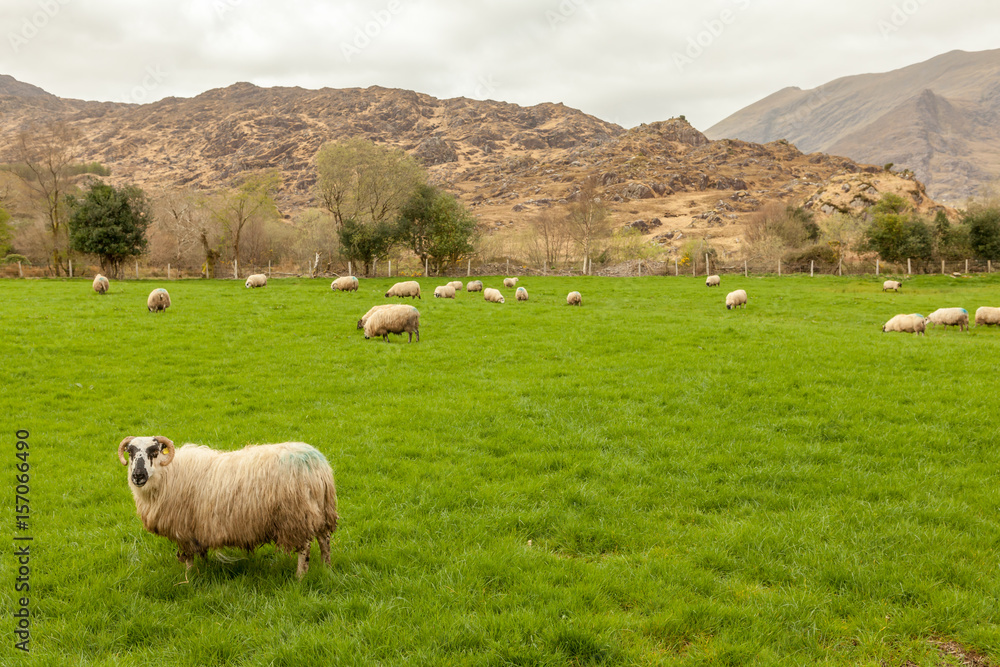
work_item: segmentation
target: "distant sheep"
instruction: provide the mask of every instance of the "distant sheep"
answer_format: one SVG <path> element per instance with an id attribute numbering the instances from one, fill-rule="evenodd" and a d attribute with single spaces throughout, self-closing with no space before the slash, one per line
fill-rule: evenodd
<path id="1" fill-rule="evenodd" d="M 331 283 L 331 289 L 337 291 L 357 291 L 359 286 L 359 282 L 357 278 L 353 276 L 344 276 L 336 279 Z"/>
<path id="2" fill-rule="evenodd" d="M 516 289 L 515 296 L 517 301 L 528 301 L 529 297 L 527 292 L 524 287 L 519 287 Z"/>
<path id="3" fill-rule="evenodd" d="M 147 307 L 149 312 L 155 312 L 164 311 L 172 304 L 168 292 L 163 288 L 157 288 L 151 292 L 147 300 Z"/>
<path id="4" fill-rule="evenodd" d="M 460 281 L 453 281 L 448 283 L 448 286 L 453 287 L 456 291 L 456 292 L 464 290 L 463 289 L 463 283 Z"/>
<path id="5" fill-rule="evenodd" d="M 399 304 L 380 304 L 372 307 L 362 318 L 358 320 L 357 327 L 359 330 L 363 329 L 365 324 L 372 314 L 380 309 L 392 307 Z"/>
<path id="6" fill-rule="evenodd" d="M 253 274 L 247 277 L 245 284 L 245 288 L 250 288 L 265 287 L 267 283 L 267 276 L 264 274 Z"/>
<path id="7" fill-rule="evenodd" d="M 502 285 L 506 288 L 515 288 L 519 279 L 520 278 L 514 277 L 510 278 L 505 278 Z"/>
<path id="8" fill-rule="evenodd" d="M 900 281 L 890 280 L 884 281 L 882 291 L 884 292 L 890 290 L 897 292 L 901 289 L 902 284 Z"/>
<path id="9" fill-rule="evenodd" d="M 968 331 L 969 319 L 968 312 L 963 308 L 943 308 L 932 312 L 925 320 L 925 324 L 942 325 L 946 328 L 949 326 L 958 326 L 961 331 Z"/>
<path id="10" fill-rule="evenodd" d="M 330 564 L 330 534 L 337 529 L 338 518 L 336 492 L 332 470 L 323 454 L 308 444 L 297 442 L 251 446 L 232 452 L 217 451 L 201 445 L 187 444 L 175 450 L 173 442 L 163 436 L 143 437 L 128 436 L 120 442 L 117 454 L 122 465 L 128 466 L 128 480 L 138 515 L 149 532 L 165 537 L 178 545 L 178 558 L 189 570 L 196 556 L 205 557 L 209 549 L 233 547 L 250 551 L 263 544 L 273 543 L 285 552 L 298 552 L 297 576 L 301 578 L 308 570 L 311 541 L 316 538 L 324 563 Z"/>
<path id="11" fill-rule="evenodd" d="M 897 332 L 912 333 L 920 335 L 925 335 L 925 322 L 922 314 L 900 314 L 893 317 L 883 325 L 882 329 L 883 333 L 888 332 Z"/>
<path id="12" fill-rule="evenodd" d="M 442 286 L 436 287 L 434 291 L 434 298 L 447 298 L 454 299 L 456 292 L 455 288 L 450 284 Z"/>
<path id="13" fill-rule="evenodd" d="M 501 304 L 505 303 L 505 299 L 500 291 L 494 288 L 486 288 L 483 293 L 484 293 L 484 299 L 489 302 L 499 303 Z"/>
<path id="14" fill-rule="evenodd" d="M 706 286 L 708 287 L 719 286 L 721 283 L 721 278 L 717 275 L 709 275 L 706 280 Z"/>
<path id="15" fill-rule="evenodd" d="M 404 333 L 409 333 L 409 342 L 413 343 L 413 334 L 417 335 L 417 343 L 420 339 L 419 330 L 419 312 L 416 308 L 406 305 L 391 305 L 373 312 L 364 325 L 364 334 L 366 339 L 381 337 L 388 343 L 388 333 L 400 335 Z"/>
<path id="16" fill-rule="evenodd" d="M 567 305 L 582 306 L 582 297 L 579 291 L 571 291 L 567 296 Z"/>
<path id="17" fill-rule="evenodd" d="M 109 282 L 107 278 L 101 274 L 97 274 L 94 279 L 92 284 L 93 290 L 99 294 L 104 294 L 108 291 L 109 287 Z"/>
<path id="18" fill-rule="evenodd" d="M 421 291 L 419 283 L 415 281 L 406 281 L 394 284 L 385 294 L 385 297 L 399 297 L 403 298 L 408 297 L 421 299 Z"/>
<path id="19" fill-rule="evenodd" d="M 739 307 L 743 307 L 745 309 L 748 297 L 745 290 L 740 289 L 729 293 L 726 298 L 726 306 L 727 310 Z"/>
<path id="20" fill-rule="evenodd" d="M 996 307 L 981 307 L 976 310 L 975 317 L 975 323 L 977 327 L 984 325 L 1000 325 L 1000 308 Z"/>
<path id="21" fill-rule="evenodd" d="M 483 285 L 482 281 L 476 280 L 468 283 L 466 287 L 466 291 L 471 292 L 483 292 Z"/>

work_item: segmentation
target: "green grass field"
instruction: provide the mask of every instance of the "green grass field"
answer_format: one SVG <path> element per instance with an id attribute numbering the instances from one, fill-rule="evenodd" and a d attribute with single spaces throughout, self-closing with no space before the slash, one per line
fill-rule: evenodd
<path id="1" fill-rule="evenodd" d="M 703 278 L 524 278 L 531 301 L 491 304 L 463 291 L 454 301 L 429 298 L 438 281 L 422 279 L 421 343 L 365 341 L 355 322 L 394 281 L 364 279 L 357 293 L 332 293 L 327 280 L 273 280 L 266 289 L 248 290 L 237 282 L 114 282 L 106 296 L 93 294 L 88 281 L 0 280 L 0 404 L 5 480 L 0 664 L 54 665 L 958 665 L 942 642 L 1000 664 L 998 434 L 1000 329 L 932 330 L 924 337 L 880 332 L 893 314 L 1000 304 L 1000 276 L 906 280 L 901 294 L 881 293 L 881 278 L 723 278 L 722 289 L 706 289 Z M 224 448 L 301 439 L 324 451 L 336 474 L 341 518 L 329 569 L 313 545 L 312 568 L 301 582 L 295 579 L 295 558 L 269 547 L 198 561 L 188 584 L 172 543 L 143 530 L 115 450 L 124 435 L 157 435 Z M 14 535 L 31 535 L 31 654 L 14 650 Z M 14 532 L 15 433 L 30 430 L 30 528 Z M 145 296 L 157 286 L 168 286 L 174 305 L 161 316 L 146 313 Z M 746 311 L 725 311 L 725 293 L 742 286 L 751 296 Z M 583 308 L 564 305 L 572 288 L 583 292 Z"/>

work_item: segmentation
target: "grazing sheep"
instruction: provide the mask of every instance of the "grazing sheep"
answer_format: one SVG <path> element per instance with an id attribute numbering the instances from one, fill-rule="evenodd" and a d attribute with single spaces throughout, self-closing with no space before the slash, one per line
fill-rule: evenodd
<path id="1" fill-rule="evenodd" d="M 463 289 L 463 283 L 460 281 L 453 281 L 448 283 L 448 286 L 453 287 L 456 291 L 456 292 L 464 290 Z"/>
<path id="2" fill-rule="evenodd" d="M 483 285 L 482 281 L 476 280 L 468 283 L 466 287 L 466 291 L 471 292 L 483 292 Z"/>
<path id="3" fill-rule="evenodd" d="M 450 284 L 442 286 L 436 287 L 434 291 L 434 298 L 449 298 L 454 299 L 456 291 L 454 287 Z"/>
<path id="4" fill-rule="evenodd" d="M 415 281 L 407 281 L 394 284 L 385 294 L 385 298 L 391 296 L 404 298 L 406 297 L 421 298 L 421 292 L 419 283 Z"/>
<path id="5" fill-rule="evenodd" d="M 721 278 L 717 275 L 709 275 L 706 280 L 706 287 L 719 286 L 721 283 Z"/>
<path id="6" fill-rule="evenodd" d="M 526 289 L 522 287 L 518 287 L 515 292 L 516 300 L 519 301 L 528 301 L 529 298 Z"/>
<path id="7" fill-rule="evenodd" d="M 505 300 L 501 292 L 494 288 L 486 288 L 484 291 L 484 299 L 489 302 L 504 304 Z"/>
<path id="8" fill-rule="evenodd" d="M 331 285 L 331 289 L 337 291 L 357 291 L 359 286 L 359 282 L 357 278 L 353 276 L 343 276 L 334 280 Z"/>
<path id="9" fill-rule="evenodd" d="M 977 327 L 983 325 L 1000 325 L 1000 307 L 981 307 L 976 310 L 975 317 L 975 323 Z"/>
<path id="10" fill-rule="evenodd" d="M 409 333 L 409 342 L 413 343 L 413 333 L 417 335 L 417 343 L 420 339 L 419 330 L 419 312 L 415 307 L 404 305 L 391 305 L 373 312 L 364 325 L 364 334 L 366 339 L 380 336 L 388 343 L 388 333 L 400 334 Z"/>
<path id="11" fill-rule="evenodd" d="M 109 282 L 107 278 L 101 274 L 97 274 L 94 279 L 92 284 L 93 290 L 99 294 L 104 294 L 108 291 L 109 287 Z"/>
<path id="12" fill-rule="evenodd" d="M 154 312 L 165 311 L 171 304 L 170 298 L 168 292 L 163 288 L 157 288 L 151 292 L 147 300 L 147 307 L 149 312 Z"/>
<path id="13" fill-rule="evenodd" d="M 883 333 L 888 332 L 897 332 L 912 333 L 920 335 L 925 335 L 925 323 L 922 314 L 900 314 L 891 318 L 882 328 Z"/>
<path id="14" fill-rule="evenodd" d="M 729 293 L 726 298 L 726 306 L 727 310 L 736 308 L 741 306 L 745 309 L 748 297 L 745 290 L 740 289 Z"/>
<path id="15" fill-rule="evenodd" d="M 145 437 L 128 436 L 120 442 L 117 454 L 122 465 L 128 466 L 128 480 L 138 514 L 148 532 L 165 537 L 178 545 L 178 558 L 189 570 L 196 556 L 205 557 L 209 549 L 233 547 L 251 551 L 258 546 L 271 543 L 287 552 L 298 552 L 297 576 L 301 578 L 308 569 L 311 540 L 317 539 L 324 563 L 330 565 L 329 540 L 338 523 L 336 492 L 332 470 L 323 454 L 308 444 L 297 442 L 251 446 L 232 452 L 217 451 L 201 445 L 188 444 L 176 449 L 170 439 L 161 436 Z"/>
<path id="16" fill-rule="evenodd" d="M 899 281 L 889 280 L 884 281 L 882 291 L 892 290 L 897 292 L 901 289 L 902 283 Z"/>
<path id="17" fill-rule="evenodd" d="M 959 326 L 960 331 L 967 331 L 969 323 L 968 311 L 963 308 L 943 308 L 932 312 L 925 320 L 925 325 L 928 323 L 936 325 L 940 324 L 946 328 L 949 326 Z"/>
<path id="18" fill-rule="evenodd" d="M 250 288 L 265 287 L 267 283 L 267 276 L 264 274 L 253 274 L 247 277 L 245 284 L 245 288 Z"/>
<path id="19" fill-rule="evenodd" d="M 574 305 L 578 306 L 582 305 L 582 298 L 581 294 L 577 291 L 571 291 L 567 296 L 567 305 Z"/>
<path id="20" fill-rule="evenodd" d="M 399 304 L 383 304 L 374 306 L 358 321 L 357 325 L 357 329 L 363 329 L 365 324 L 374 312 L 384 308 L 389 308 Z"/>
<path id="21" fill-rule="evenodd" d="M 512 278 L 505 278 L 502 285 L 506 288 L 514 288 L 520 278 L 514 277 Z"/>

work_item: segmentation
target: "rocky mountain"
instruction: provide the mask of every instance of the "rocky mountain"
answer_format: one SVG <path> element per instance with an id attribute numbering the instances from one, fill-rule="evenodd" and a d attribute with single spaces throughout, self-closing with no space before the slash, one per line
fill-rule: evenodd
<path id="1" fill-rule="evenodd" d="M 910 169 L 926 184 L 928 193 L 935 199 L 960 204 L 1000 174 L 1000 50 L 969 53 L 957 50 L 892 72 L 844 77 L 810 90 L 785 88 L 737 112 L 707 130 L 706 135 L 714 138 L 733 137 L 761 143 L 785 138 L 803 150 L 845 155 L 857 161 L 879 164 L 893 163 L 897 169 Z"/>
<path id="2" fill-rule="evenodd" d="M 324 142 L 358 136 L 405 149 L 426 164 L 432 180 L 461 197 L 487 227 L 494 229 L 519 226 L 539 211 L 567 203 L 587 177 L 598 176 L 616 225 L 632 225 L 648 238 L 675 247 L 688 237 L 711 237 L 722 250 L 739 248 L 742 216 L 771 199 L 806 205 L 819 210 L 846 210 L 866 205 L 871 190 L 904 193 L 921 211 L 935 208 L 918 181 L 823 154 L 805 155 L 785 141 L 762 144 L 736 140 L 711 141 L 681 118 L 626 129 L 557 103 L 528 106 L 460 98 L 442 100 L 416 92 L 375 87 L 360 89 L 261 88 L 244 82 L 189 98 L 169 98 L 143 105 L 64 100 L 10 78 L 0 76 L 0 163 L 11 160 L 11 143 L 19 132 L 37 124 L 60 119 L 80 131 L 79 159 L 101 162 L 111 170 L 111 180 L 133 182 L 153 192 L 165 188 L 217 189 L 231 185 L 244 171 L 276 167 L 285 181 L 278 202 L 286 217 L 316 204 L 314 156 Z"/>

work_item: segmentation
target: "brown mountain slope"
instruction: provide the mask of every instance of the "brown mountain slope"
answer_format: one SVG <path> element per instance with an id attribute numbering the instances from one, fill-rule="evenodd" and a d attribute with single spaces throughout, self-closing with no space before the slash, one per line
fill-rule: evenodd
<path id="1" fill-rule="evenodd" d="M 99 160 L 111 169 L 113 181 L 129 181 L 151 190 L 181 186 L 207 190 L 229 186 L 245 170 L 277 168 L 285 181 L 278 202 L 286 216 L 315 204 L 313 156 L 324 142 L 358 136 L 403 148 L 425 162 L 433 180 L 460 196 L 490 229 L 522 226 L 538 211 L 570 202 L 586 177 L 599 176 L 615 225 L 634 224 L 646 237 L 675 248 L 688 237 L 710 237 L 723 252 L 739 249 L 743 215 L 774 199 L 830 211 L 862 206 L 865 198 L 851 195 L 852 189 L 900 192 L 923 211 L 935 207 L 914 180 L 882 173 L 874 183 L 871 174 L 882 170 L 826 155 L 804 155 L 785 141 L 762 145 L 735 140 L 711 141 L 680 118 L 627 130 L 557 103 L 530 107 L 460 98 L 441 100 L 416 92 L 381 88 L 304 90 L 300 88 L 260 88 L 244 82 L 187 99 L 167 98 L 145 106 L 65 100 L 0 79 L 0 152 L 0 162 L 11 160 L 10 141 L 33 122 L 62 119 L 82 132 L 81 160 Z"/>
<path id="2" fill-rule="evenodd" d="M 784 89 L 739 111 L 709 129 L 706 134 L 712 138 L 732 137 L 761 142 L 785 138 L 806 151 L 820 151 L 846 155 L 856 160 L 881 164 L 893 161 L 897 167 L 912 169 L 934 198 L 958 203 L 977 192 L 980 186 L 1000 174 L 1000 161 L 997 157 L 1000 140 L 1000 50 L 971 53 L 956 51 L 892 72 L 844 77 L 812 90 Z"/>

